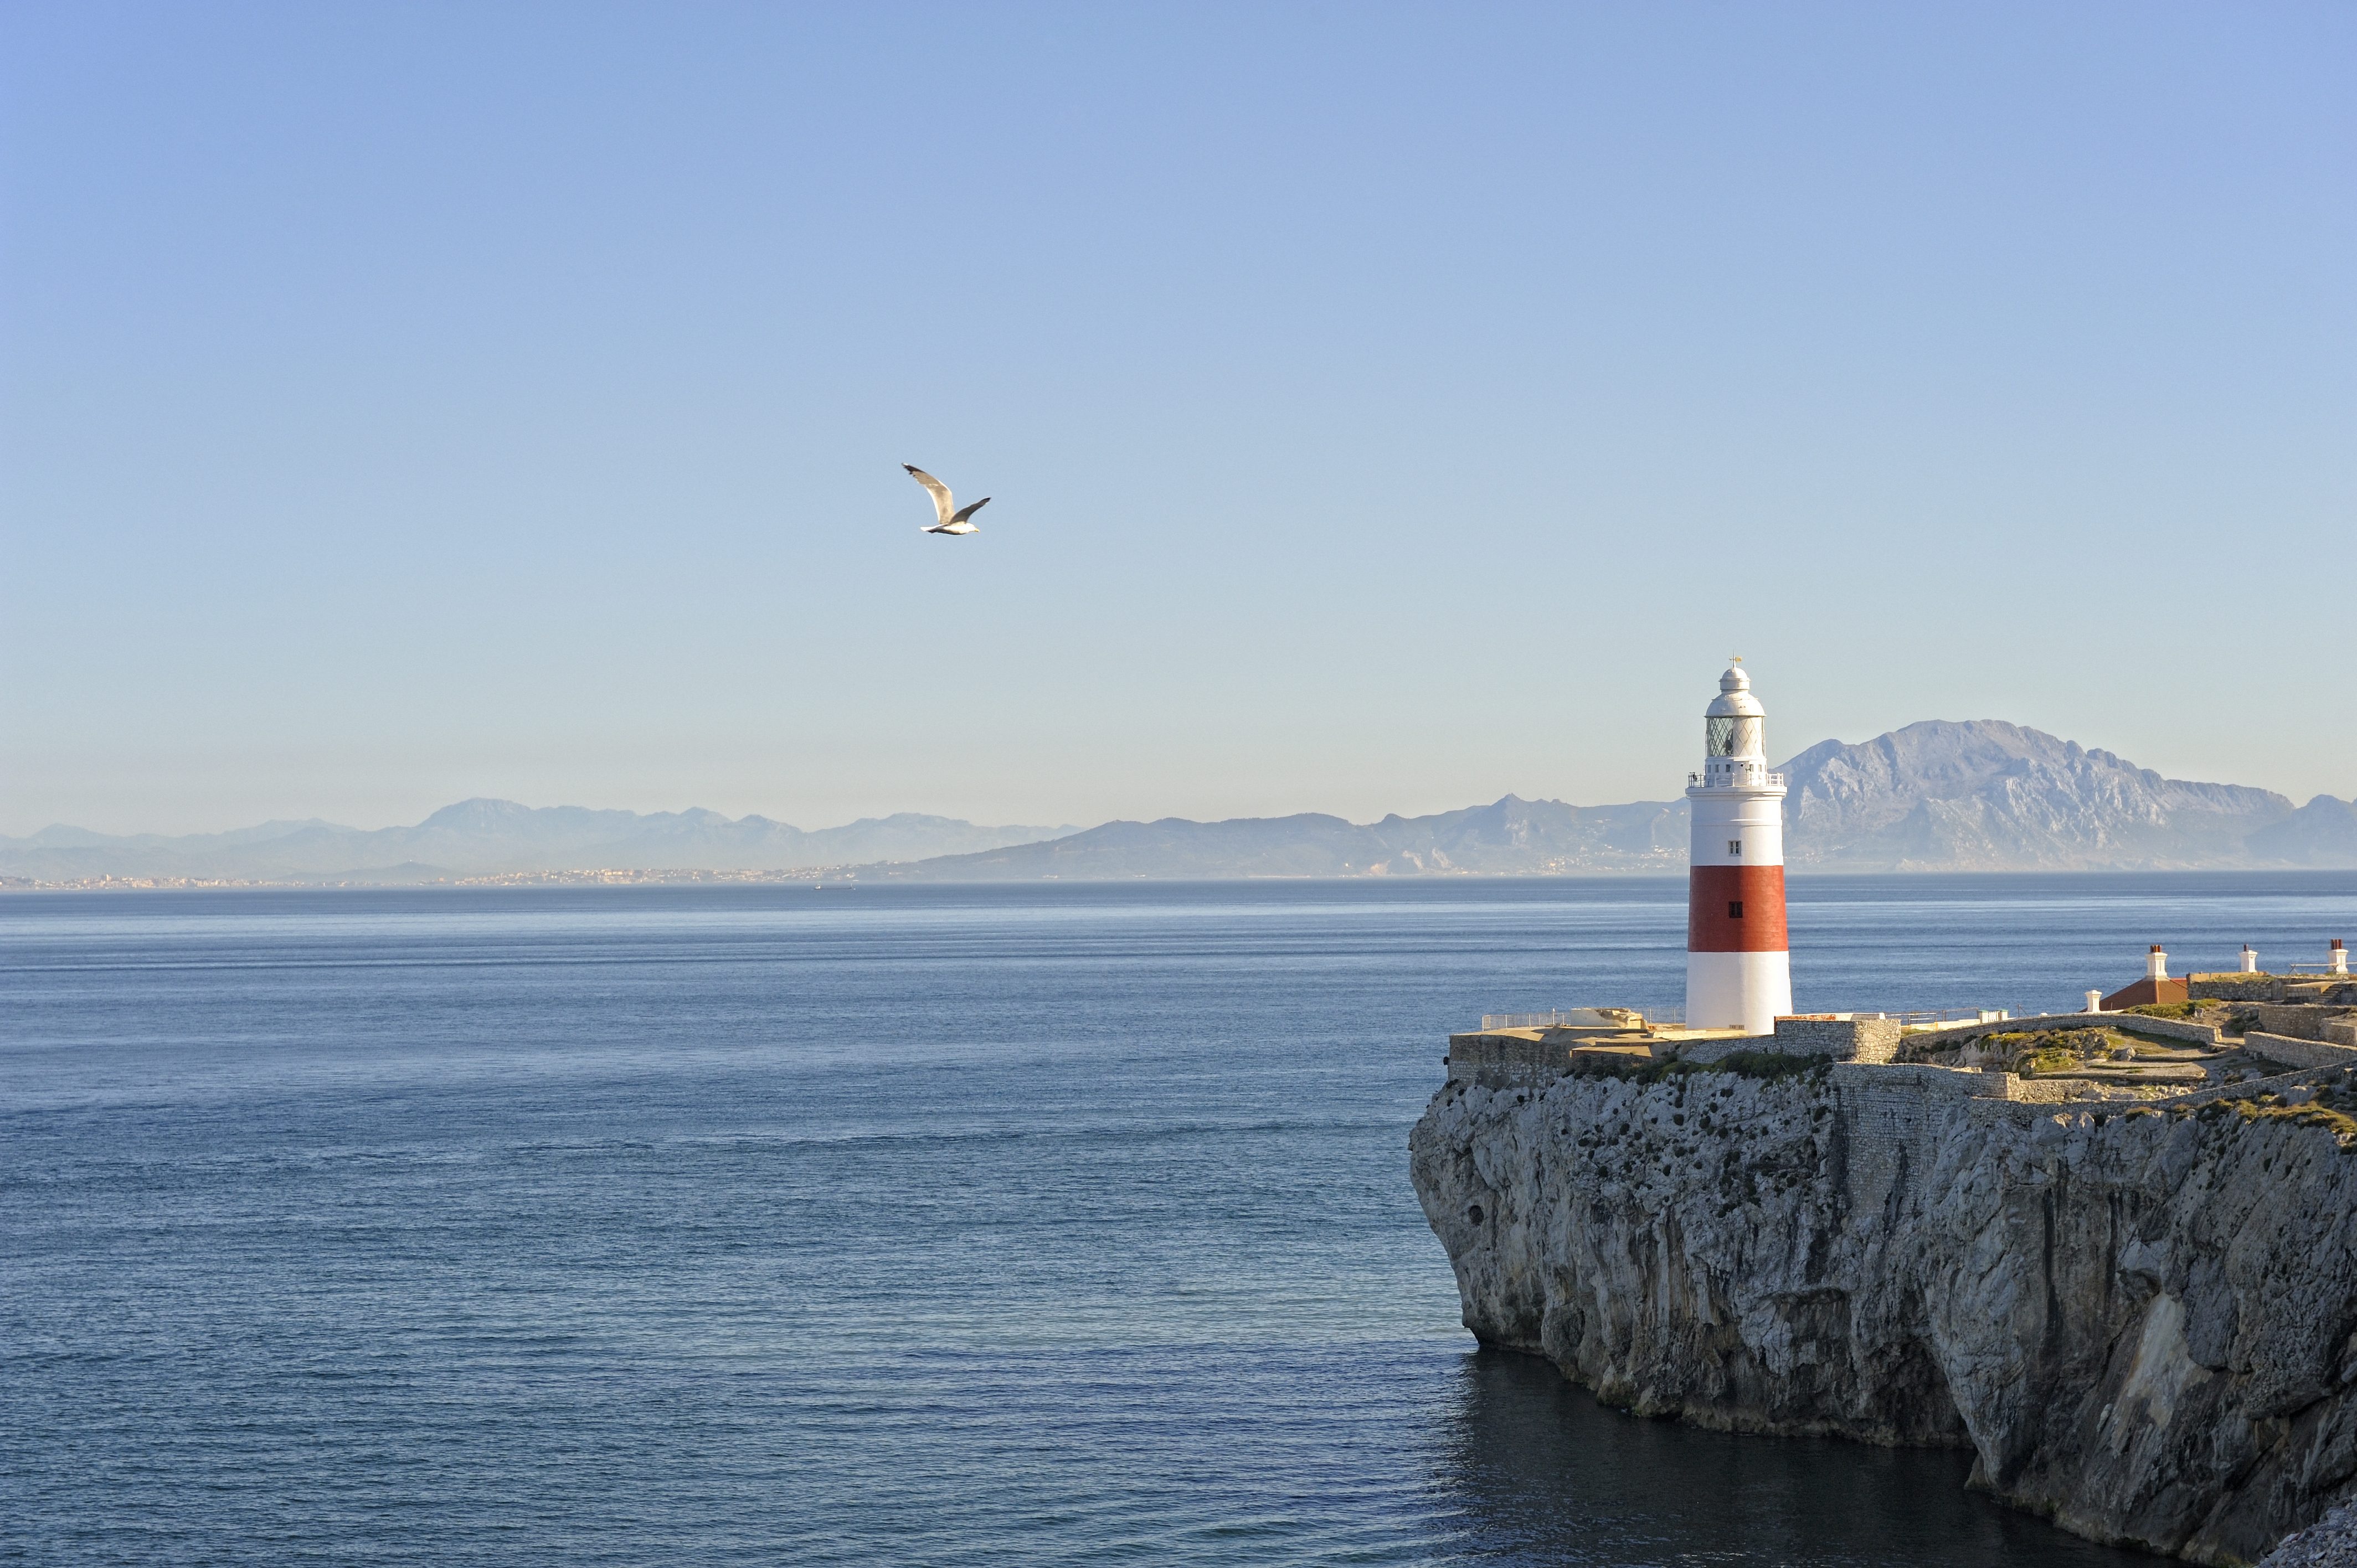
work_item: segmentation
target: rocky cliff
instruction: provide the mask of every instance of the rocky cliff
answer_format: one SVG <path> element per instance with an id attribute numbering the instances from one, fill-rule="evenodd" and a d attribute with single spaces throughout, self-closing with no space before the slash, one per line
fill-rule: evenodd
<path id="1" fill-rule="evenodd" d="M 1562 1077 L 1542 1090 L 1450 1083 L 1431 1103 L 1409 1140 L 1414 1184 L 1457 1273 L 1466 1326 L 1489 1344 L 1540 1354 L 1612 1404 L 1727 1429 L 1973 1448 L 1975 1483 L 2082 1534 L 2215 1563 L 2252 1562 L 2350 1490 L 2357 1457 L 2357 1124 L 2341 1112 L 2352 1087 L 2336 1080 L 2320 1101 L 2099 1111 L 1946 1100 L 1910 1089 L 1905 1069 L 1835 1067 L 1766 1078 L 1715 1069 L 1663 1078 Z"/>

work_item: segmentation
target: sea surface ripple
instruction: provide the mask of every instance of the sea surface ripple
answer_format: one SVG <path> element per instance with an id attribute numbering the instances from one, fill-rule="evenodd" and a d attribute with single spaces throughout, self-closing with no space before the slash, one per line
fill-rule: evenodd
<path id="1" fill-rule="evenodd" d="M 1440 1079 L 1445 1034 L 1487 1011 L 1674 1003 L 1683 980 L 1682 882 L 1508 882 L 13 895 L 0 908 L 0 1558 L 47 1563 L 2128 1563 L 1964 1491 L 1964 1456 L 1711 1434 L 1606 1411 L 1541 1362 L 1476 1350 L 1405 1176 L 1405 1134 Z M 2350 876 L 1796 878 L 1792 924 L 1803 1006 L 2050 1006 L 2134 976 L 2146 942 L 2220 968 L 2244 940 L 2287 958 L 2357 927 Z"/>

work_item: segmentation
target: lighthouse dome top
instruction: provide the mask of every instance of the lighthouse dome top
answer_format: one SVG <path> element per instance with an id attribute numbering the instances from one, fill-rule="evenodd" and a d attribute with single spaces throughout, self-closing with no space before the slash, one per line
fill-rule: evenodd
<path id="1" fill-rule="evenodd" d="M 1738 664 L 1725 671 L 1719 680 L 1720 695 L 1710 703 L 1706 711 L 1706 717 L 1755 717 L 1763 715 L 1764 710 L 1750 692 L 1749 675 Z"/>

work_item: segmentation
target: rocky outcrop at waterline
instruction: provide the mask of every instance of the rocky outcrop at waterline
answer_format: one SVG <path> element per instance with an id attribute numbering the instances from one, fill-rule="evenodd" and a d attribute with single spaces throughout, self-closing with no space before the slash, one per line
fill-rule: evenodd
<path id="1" fill-rule="evenodd" d="M 2258 1568 L 2357 1568 L 2357 1505 L 2343 1504 L 2315 1524 L 2283 1541 L 2261 1563 Z"/>
<path id="2" fill-rule="evenodd" d="M 2356 1074 L 2328 1068 L 2282 1093 L 2171 1105 L 2050 1105 L 1945 1097 L 1910 1081 L 1943 1069 L 1733 1058 L 1716 1067 L 1622 1065 L 1519 1087 L 1454 1079 L 1433 1101 L 1409 1140 L 1415 1186 L 1457 1273 L 1466 1326 L 1488 1344 L 1544 1355 L 1610 1403 L 1731 1430 L 1973 1448 L 1974 1483 L 2081 1534 L 2214 1563 L 2251 1563 L 2349 1493 L 2357 1473 L 2357 1173 Z"/>

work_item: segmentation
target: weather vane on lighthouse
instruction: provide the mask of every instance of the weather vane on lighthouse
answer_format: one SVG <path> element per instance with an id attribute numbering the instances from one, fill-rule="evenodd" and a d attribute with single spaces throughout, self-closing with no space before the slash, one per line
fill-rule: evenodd
<path id="1" fill-rule="evenodd" d="M 1741 1028 L 1749 1034 L 1770 1034 L 1776 1016 L 1792 1011 L 1781 835 L 1784 779 L 1766 769 L 1763 711 L 1737 655 L 1719 680 L 1720 694 L 1706 707 L 1705 770 L 1689 778 L 1691 835 L 1686 1023 L 1692 1028 Z"/>

